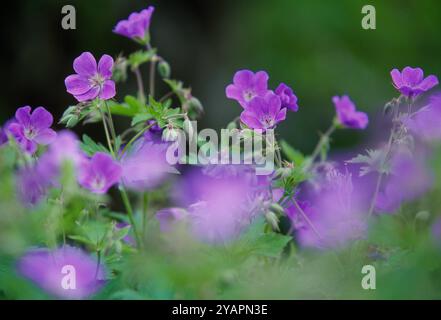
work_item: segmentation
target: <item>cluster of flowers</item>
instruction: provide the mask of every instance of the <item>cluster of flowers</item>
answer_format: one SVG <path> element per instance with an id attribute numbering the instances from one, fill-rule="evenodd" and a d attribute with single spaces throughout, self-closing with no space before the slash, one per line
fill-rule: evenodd
<path id="1" fill-rule="evenodd" d="M 406 67 L 402 72 L 394 69 L 391 74 L 394 85 L 404 98 L 395 100 L 392 107 L 400 124 L 393 127 L 389 144 L 376 153 L 378 160 L 373 157 L 356 158 L 344 164 L 323 160 L 314 162 L 335 128 L 365 129 L 369 123 L 367 114 L 357 110 L 355 105 L 347 95 L 331 98 L 337 114 L 330 130 L 321 139 L 316 150 L 300 169 L 287 162 L 281 162 L 275 173 L 269 176 L 256 176 L 251 165 L 223 165 L 207 166 L 192 170 L 175 184 L 172 200 L 177 206 L 162 209 L 156 213 L 162 231 L 171 233 L 176 225 L 184 223 L 195 237 L 210 244 L 225 243 L 234 239 L 259 215 L 264 216 L 274 231 L 279 233 L 278 218 L 285 215 L 291 222 L 290 232 L 301 246 L 324 249 L 337 248 L 366 235 L 368 214 L 371 206 L 375 212 L 393 212 L 404 202 L 418 197 L 430 187 L 430 175 L 424 164 L 424 159 L 417 159 L 404 149 L 401 143 L 409 130 L 425 141 L 440 138 L 441 98 L 434 96 L 428 105 L 413 113 L 401 114 L 398 108 L 403 99 L 412 104 L 419 95 L 439 84 L 435 75 L 424 78 L 422 69 Z M 17 184 L 22 200 L 28 205 L 36 205 L 47 196 L 49 189 L 60 187 L 60 174 L 63 164 L 68 160 L 74 167 L 79 185 L 93 193 L 104 194 L 114 185 L 140 192 L 151 190 L 161 185 L 173 170 L 167 162 L 165 154 L 169 144 L 162 139 L 164 126 L 152 119 L 146 120 L 145 130 L 138 133 L 134 140 L 114 150 L 110 140 L 108 152 L 87 153 L 81 149 L 80 142 L 71 131 L 62 131 L 57 133 L 52 129 L 53 117 L 45 108 L 39 107 L 33 110 L 28 106 L 18 109 L 14 118 L 0 130 L 0 144 L 10 143 L 19 147 L 27 162 L 17 173 Z M 65 246 L 55 250 L 44 249 L 32 250 L 23 256 L 19 264 L 19 271 L 52 294 L 69 298 L 82 298 L 94 293 L 103 285 L 106 275 L 104 266 L 100 263 L 97 271 L 95 260 L 79 249 Z M 237 101 L 243 109 L 240 119 L 242 125 L 252 129 L 272 130 L 286 118 L 287 110 L 298 112 L 297 97 L 289 86 L 282 83 L 273 91 L 268 88 L 269 75 L 264 71 L 239 70 L 234 76 L 233 83 L 226 87 L 226 96 Z M 73 67 L 76 73 L 65 78 L 66 89 L 80 104 L 98 100 L 98 108 L 104 110 L 108 101 L 116 96 L 116 85 L 113 79 L 114 59 L 105 54 L 97 61 L 91 53 L 85 52 L 74 60 Z M 116 25 L 114 32 L 144 45 L 149 43 L 149 27 L 154 8 L 150 7 L 138 13 L 134 13 Z M 62 274 L 57 270 L 66 264 L 76 266 L 79 291 L 64 291 L 59 285 Z M 294 170 L 300 170 L 312 178 L 294 185 L 285 183 Z M 377 171 L 379 179 L 371 184 L 358 174 L 360 162 L 365 166 L 362 172 Z M 39 153 L 39 146 L 48 146 L 38 159 L 30 157 Z M 375 170 L 365 165 L 381 162 Z M 111 116 L 110 112 L 103 116 L 104 125 Z M 131 220 L 132 231 L 136 234 L 135 221 Z M 389 172 L 382 171 L 387 165 Z"/>

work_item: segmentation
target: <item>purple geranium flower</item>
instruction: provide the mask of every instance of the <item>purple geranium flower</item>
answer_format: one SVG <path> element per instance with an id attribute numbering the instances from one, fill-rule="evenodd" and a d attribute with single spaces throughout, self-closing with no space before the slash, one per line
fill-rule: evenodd
<path id="1" fill-rule="evenodd" d="M 98 152 L 89 160 L 84 161 L 80 166 L 79 175 L 79 182 L 81 186 L 95 193 L 100 194 L 106 193 L 110 187 L 111 187 L 119 181 L 121 177 L 122 169 L 120 165 L 113 160 L 111 156 L 105 153 Z"/>
<path id="2" fill-rule="evenodd" d="M 7 129 L 12 135 L 20 146 L 22 150 L 31 154 L 35 153 L 38 145 L 49 145 L 56 137 L 56 132 L 50 128 L 53 122 L 53 117 L 44 107 L 37 107 L 31 114 L 31 107 L 26 106 L 17 109 L 15 116 L 15 121 L 9 124 Z"/>
<path id="3" fill-rule="evenodd" d="M 332 99 L 335 106 L 338 119 L 340 124 L 348 128 L 357 129 L 365 129 L 368 124 L 368 118 L 367 114 L 363 112 L 357 111 L 355 105 L 348 96 L 345 95 L 341 97 L 335 96 Z"/>
<path id="4" fill-rule="evenodd" d="M 404 95 L 408 97 L 414 97 L 429 90 L 438 84 L 438 79 L 435 75 L 430 75 L 424 79 L 424 71 L 420 68 L 405 67 L 401 72 L 397 69 L 393 69 L 390 74 L 392 78 L 394 87 Z"/>
<path id="5" fill-rule="evenodd" d="M 96 261 L 86 253 L 77 248 L 66 246 L 55 250 L 43 249 L 34 249 L 28 252 L 22 257 L 19 260 L 17 268 L 20 274 L 36 283 L 36 284 L 49 293 L 60 298 L 75 299 L 80 299 L 85 298 L 97 292 L 105 284 L 105 270 L 102 265 L 98 266 Z"/>
<path id="6" fill-rule="evenodd" d="M 249 70 L 240 70 L 235 73 L 233 80 L 233 84 L 228 85 L 226 89 L 226 95 L 228 98 L 237 100 L 243 108 L 247 108 L 248 104 L 253 98 L 258 96 L 262 97 L 265 96 L 268 91 L 267 87 L 268 85 L 267 83 L 269 78 L 268 74 L 264 71 L 259 71 L 255 73 Z"/>
<path id="7" fill-rule="evenodd" d="M 283 107 L 295 112 L 298 111 L 297 98 L 297 97 L 293 92 L 293 91 L 290 87 L 283 83 L 280 83 L 278 87 L 276 88 L 275 93 L 280 98 L 282 106 Z"/>
<path id="8" fill-rule="evenodd" d="M 441 95 L 435 95 L 430 98 L 430 103 L 422 108 L 416 112 L 410 117 L 405 118 L 403 121 L 406 127 L 416 136 L 420 138 L 425 141 L 430 141 L 428 142 L 436 141 L 441 139 Z"/>
<path id="9" fill-rule="evenodd" d="M 116 94 L 114 81 L 111 80 L 114 61 L 112 57 L 106 54 L 102 56 L 97 65 L 96 59 L 94 57 L 90 52 L 84 52 L 74 60 L 73 67 L 77 74 L 68 76 L 65 80 L 66 90 L 71 94 L 80 102 L 94 99 L 98 96 L 100 99 L 107 100 L 113 98 Z"/>
<path id="10" fill-rule="evenodd" d="M 148 30 L 150 25 L 152 15 L 154 11 L 154 6 L 150 6 L 146 9 L 145 9 L 138 13 L 136 12 L 131 14 L 127 20 L 122 20 L 118 22 L 113 31 L 118 34 L 132 39 L 146 40 L 146 35 L 148 34 Z"/>
<path id="11" fill-rule="evenodd" d="M 271 92 L 269 92 L 263 97 L 256 97 L 251 100 L 247 108 L 241 113 L 240 117 L 241 121 L 245 124 L 250 128 L 255 129 L 261 129 L 263 130 L 272 129 L 280 122 L 286 118 L 286 108 L 281 108 L 281 102 L 278 96 Z"/>
<path id="12" fill-rule="evenodd" d="M 162 142 L 162 137 L 163 129 L 159 126 L 155 120 L 148 120 L 147 123 L 147 125 L 151 125 L 151 127 L 145 132 L 144 137 L 146 141 L 151 141 L 155 143 L 159 143 Z"/>

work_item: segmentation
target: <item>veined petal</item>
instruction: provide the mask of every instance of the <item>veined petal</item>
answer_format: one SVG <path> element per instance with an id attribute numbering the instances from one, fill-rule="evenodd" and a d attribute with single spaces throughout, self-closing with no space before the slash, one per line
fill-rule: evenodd
<path id="1" fill-rule="evenodd" d="M 31 107 L 29 106 L 23 106 L 25 107 L 18 108 L 15 114 L 15 117 L 17 121 L 21 124 L 25 126 L 29 126 L 30 122 L 31 114 Z"/>
<path id="2" fill-rule="evenodd" d="M 43 145 L 47 145 L 53 142 L 55 139 L 57 135 L 55 131 L 49 128 L 47 128 L 38 132 L 38 133 L 34 138 L 33 140 L 39 144 Z"/>
<path id="3" fill-rule="evenodd" d="M 111 80 L 106 80 L 104 83 L 104 84 L 100 93 L 100 98 L 104 100 L 110 99 L 114 97 L 116 95 L 115 82 Z"/>
<path id="4" fill-rule="evenodd" d="M 85 93 L 90 90 L 91 86 L 89 81 L 87 77 L 74 74 L 76 75 L 71 75 L 65 78 L 65 85 L 68 93 L 72 94 L 73 95 L 80 95 Z"/>
<path id="5" fill-rule="evenodd" d="M 80 75 L 86 76 L 93 76 L 97 71 L 97 65 L 96 60 L 93 55 L 89 52 L 84 52 L 78 57 L 74 60 L 73 67 L 75 71 L 76 72 Z"/>
<path id="6" fill-rule="evenodd" d="M 75 95 L 74 97 L 80 102 L 91 100 L 97 97 L 100 91 L 100 90 L 99 86 L 95 86 L 91 88 L 90 89 L 90 90 L 83 94 L 79 95 Z"/>
<path id="7" fill-rule="evenodd" d="M 30 119 L 30 123 L 33 128 L 38 129 L 43 129 L 48 128 L 52 125 L 53 121 L 53 117 L 50 112 L 48 112 L 45 108 L 41 107 L 37 107 L 33 112 Z"/>
<path id="8" fill-rule="evenodd" d="M 112 57 L 106 54 L 104 54 L 100 59 L 98 65 L 98 73 L 102 75 L 103 77 L 107 79 L 111 78 L 112 74 L 112 70 L 114 63 L 114 61 Z"/>

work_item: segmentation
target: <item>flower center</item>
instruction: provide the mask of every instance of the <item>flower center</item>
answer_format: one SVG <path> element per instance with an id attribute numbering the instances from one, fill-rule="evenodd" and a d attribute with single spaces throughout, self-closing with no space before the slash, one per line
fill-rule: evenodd
<path id="1" fill-rule="evenodd" d="M 274 126 L 275 124 L 274 118 L 270 117 L 272 116 L 266 115 L 262 118 L 262 122 L 266 128 L 270 128 Z"/>
<path id="2" fill-rule="evenodd" d="M 105 79 L 98 73 L 97 72 L 94 76 L 89 79 L 89 82 L 90 80 L 92 86 L 97 86 L 102 87 L 102 86 L 104 83 Z"/>
<path id="3" fill-rule="evenodd" d="M 247 91 L 244 91 L 243 96 L 246 102 L 248 102 L 253 99 L 255 95 L 253 91 L 249 90 L 245 90 Z"/>
<path id="4" fill-rule="evenodd" d="M 36 135 L 36 131 L 31 127 L 24 129 L 24 134 L 25 136 L 28 140 L 32 140 Z"/>
<path id="5" fill-rule="evenodd" d="M 101 177 L 97 176 L 92 182 L 91 185 L 93 189 L 98 190 L 102 190 L 105 186 L 105 179 Z"/>

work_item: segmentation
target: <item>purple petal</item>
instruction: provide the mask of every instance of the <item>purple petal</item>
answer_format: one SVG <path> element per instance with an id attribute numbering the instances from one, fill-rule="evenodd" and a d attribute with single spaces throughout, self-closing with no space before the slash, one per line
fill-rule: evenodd
<path id="1" fill-rule="evenodd" d="M 403 85 L 402 76 L 399 70 L 397 69 L 393 69 L 390 73 L 395 87 L 398 88 L 399 88 Z"/>
<path id="2" fill-rule="evenodd" d="M 256 115 L 253 111 L 247 110 L 246 110 L 242 112 L 240 116 L 241 121 L 245 124 L 250 128 L 255 129 L 261 129 L 264 127 L 263 126 L 256 116 Z"/>
<path id="3" fill-rule="evenodd" d="M 107 79 L 111 78 L 112 74 L 112 70 L 114 63 L 114 61 L 112 57 L 106 54 L 104 55 L 103 55 L 99 61 L 98 66 L 98 70 L 99 74 L 100 74 Z"/>
<path id="4" fill-rule="evenodd" d="M 99 86 L 95 86 L 91 88 L 90 89 L 90 90 L 83 94 L 79 95 L 75 95 L 75 98 L 80 102 L 91 100 L 95 99 L 99 94 L 100 90 Z"/>
<path id="5" fill-rule="evenodd" d="M 21 124 L 25 126 L 29 126 L 30 124 L 31 112 L 31 108 L 30 106 L 26 106 L 24 107 L 18 108 L 15 114 L 15 117 L 17 121 Z"/>
<path id="6" fill-rule="evenodd" d="M 408 84 L 410 86 L 414 86 L 421 82 L 423 79 L 423 71 L 421 68 L 417 68 L 405 67 L 402 72 L 402 76 L 403 82 L 404 84 Z"/>
<path id="7" fill-rule="evenodd" d="M 95 75 L 97 72 L 97 64 L 95 59 L 93 55 L 89 52 L 84 52 L 78 57 L 74 60 L 73 67 L 76 73 L 88 77 Z"/>
<path id="8" fill-rule="evenodd" d="M 65 78 L 65 85 L 68 93 L 72 94 L 73 95 L 80 95 L 85 93 L 90 90 L 91 86 L 89 81 L 86 77 L 75 74 L 76 75 L 71 75 Z"/>
<path id="9" fill-rule="evenodd" d="M 240 70 L 235 73 L 233 80 L 234 84 L 239 85 L 237 86 L 244 87 L 251 86 L 254 75 L 250 70 Z"/>
<path id="10" fill-rule="evenodd" d="M 287 110 L 288 109 L 284 108 L 278 112 L 275 118 L 276 122 L 277 123 L 282 121 L 286 119 L 286 114 Z"/>
<path id="11" fill-rule="evenodd" d="M 55 139 L 57 135 L 55 131 L 49 128 L 46 128 L 38 133 L 34 138 L 33 140 L 39 144 L 43 145 L 47 145 L 53 142 Z"/>
<path id="12" fill-rule="evenodd" d="M 431 75 L 427 77 L 420 83 L 418 87 L 422 90 L 425 91 L 427 91 L 439 84 L 437 76 Z"/>
<path id="13" fill-rule="evenodd" d="M 48 128 L 52 125 L 53 121 L 53 117 L 50 112 L 48 112 L 45 108 L 41 107 L 37 107 L 33 112 L 30 119 L 30 123 L 33 128 L 38 129 L 43 129 Z"/>
<path id="14" fill-rule="evenodd" d="M 256 73 L 254 78 L 256 91 L 258 92 L 262 92 L 267 90 L 267 84 L 269 77 L 266 71 L 260 71 Z"/>
<path id="15" fill-rule="evenodd" d="M 116 93 L 115 84 L 115 82 L 111 80 L 106 80 L 104 83 L 103 87 L 100 94 L 100 98 L 104 100 L 110 99 L 114 97 Z"/>

